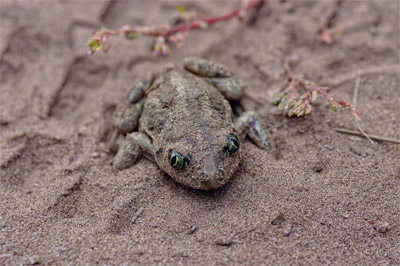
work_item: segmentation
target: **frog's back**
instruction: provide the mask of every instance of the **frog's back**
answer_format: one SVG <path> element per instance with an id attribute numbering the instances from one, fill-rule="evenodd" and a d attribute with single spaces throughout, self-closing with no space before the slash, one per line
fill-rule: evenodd
<path id="1" fill-rule="evenodd" d="M 218 90 L 200 78 L 196 77 L 189 73 L 181 73 L 174 70 L 171 70 L 158 79 L 155 83 L 152 90 L 148 95 L 140 121 L 140 130 L 150 136 L 155 146 L 162 146 L 166 142 L 174 142 L 183 138 L 188 142 L 197 142 L 199 137 L 203 137 L 212 136 L 213 131 L 232 127 L 232 112 L 229 103 Z M 196 136 L 195 132 L 203 136 Z"/>

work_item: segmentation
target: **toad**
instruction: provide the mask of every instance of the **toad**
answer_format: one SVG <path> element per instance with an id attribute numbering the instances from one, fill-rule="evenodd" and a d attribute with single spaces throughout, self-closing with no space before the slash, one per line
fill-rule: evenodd
<path id="1" fill-rule="evenodd" d="M 117 109 L 114 115 L 114 125 L 120 134 L 126 134 L 124 143 L 120 146 L 112 164 L 116 170 L 121 170 L 131 167 L 141 157 L 146 157 L 153 161 L 165 172 L 176 181 L 191 188 L 207 190 L 218 188 L 222 186 L 233 177 L 242 159 L 241 152 L 241 142 L 247 135 L 260 149 L 267 149 L 268 145 L 267 136 L 256 114 L 249 111 L 242 113 L 235 121 L 229 101 L 236 101 L 241 99 L 243 95 L 244 85 L 237 77 L 224 66 L 204 59 L 189 57 L 184 60 L 184 71 L 173 68 L 167 69 L 164 74 L 157 77 L 150 74 L 139 80 L 128 93 L 124 102 Z"/>

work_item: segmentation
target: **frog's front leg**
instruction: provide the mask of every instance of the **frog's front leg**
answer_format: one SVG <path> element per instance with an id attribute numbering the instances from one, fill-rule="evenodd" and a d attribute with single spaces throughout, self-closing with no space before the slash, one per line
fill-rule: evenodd
<path id="1" fill-rule="evenodd" d="M 154 160 L 154 154 L 152 145 L 151 141 L 148 136 L 143 133 L 139 132 L 134 132 L 127 135 L 125 141 L 119 149 L 114 159 L 113 164 L 114 169 L 118 170 L 122 170 L 130 167 L 134 165 L 139 158 L 143 156 L 147 157 L 150 159 Z"/>
<path id="2" fill-rule="evenodd" d="M 241 140 L 242 140 L 248 135 L 251 139 L 259 148 L 264 149 L 268 149 L 268 145 L 267 134 L 263 128 L 258 117 L 255 113 L 251 111 L 247 111 L 240 116 L 235 123 L 234 126 L 237 131 L 239 135 Z"/>
<path id="3" fill-rule="evenodd" d="M 202 77 L 219 90 L 224 96 L 228 100 L 240 100 L 243 94 L 244 84 L 232 74 L 225 66 L 206 60 L 199 58 L 193 57 L 189 57 L 184 59 L 184 67 L 189 71 L 197 75 Z"/>
<path id="4" fill-rule="evenodd" d="M 133 131 L 138 128 L 138 123 L 144 104 L 144 97 L 147 91 L 150 87 L 153 82 L 154 78 L 154 74 L 148 74 L 141 79 L 132 87 L 128 93 L 124 102 L 119 106 L 117 108 L 114 114 L 113 121 L 114 126 L 119 133 L 128 133 Z"/>

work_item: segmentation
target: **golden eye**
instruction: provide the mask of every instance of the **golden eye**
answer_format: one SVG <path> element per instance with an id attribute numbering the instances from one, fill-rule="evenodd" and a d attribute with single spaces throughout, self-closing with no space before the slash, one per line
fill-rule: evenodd
<path id="1" fill-rule="evenodd" d="M 185 169 L 188 165 L 190 161 L 190 159 L 189 157 L 185 155 L 181 155 L 180 153 L 175 150 L 171 150 L 168 157 L 170 165 L 175 168 L 179 170 L 181 170 Z"/>
<path id="2" fill-rule="evenodd" d="M 223 150 L 230 155 L 234 154 L 235 153 L 239 150 L 240 142 L 236 135 L 232 134 L 228 136 L 228 140 L 227 144 L 223 147 Z"/>

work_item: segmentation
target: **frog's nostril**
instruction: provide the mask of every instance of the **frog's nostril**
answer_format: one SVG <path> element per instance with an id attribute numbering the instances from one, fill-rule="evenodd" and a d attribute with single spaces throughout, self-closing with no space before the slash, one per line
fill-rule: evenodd
<path id="1" fill-rule="evenodd" d="M 223 182 L 225 179 L 224 175 L 222 172 L 220 173 L 216 176 L 216 178 L 219 183 Z"/>

